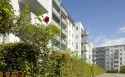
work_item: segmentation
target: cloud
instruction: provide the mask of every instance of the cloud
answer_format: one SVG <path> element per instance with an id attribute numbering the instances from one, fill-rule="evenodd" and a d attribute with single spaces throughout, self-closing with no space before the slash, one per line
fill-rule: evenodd
<path id="1" fill-rule="evenodd" d="M 99 35 L 94 39 L 94 43 L 98 43 L 100 41 L 104 41 L 106 38 L 107 40 L 107 35 Z M 102 39 L 103 39 L 104 40 L 102 40 Z"/>
<path id="2" fill-rule="evenodd" d="M 102 43 L 96 46 L 97 47 L 110 46 L 114 45 L 118 45 L 125 44 L 125 38 L 118 38 L 116 39 L 110 39 L 106 40 Z"/>
<path id="3" fill-rule="evenodd" d="M 125 26 L 124 26 L 120 28 L 119 31 L 123 33 L 125 33 Z"/>

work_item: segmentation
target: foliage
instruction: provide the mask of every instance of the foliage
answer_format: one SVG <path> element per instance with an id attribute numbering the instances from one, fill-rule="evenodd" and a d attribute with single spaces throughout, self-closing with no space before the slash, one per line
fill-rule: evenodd
<path id="1" fill-rule="evenodd" d="M 110 70 L 105 71 L 108 73 L 118 73 L 118 70 L 114 69 Z"/>
<path id="2" fill-rule="evenodd" d="M 10 32 L 14 25 L 13 24 L 14 13 L 11 3 L 10 5 L 10 0 L 0 0 L 0 33 L 5 34 Z"/>
<path id="3" fill-rule="evenodd" d="M 82 76 L 86 77 L 89 77 L 90 75 L 90 65 L 83 61 L 77 58 L 75 57 L 77 56 L 71 56 L 68 54 L 66 54 L 65 60 L 66 60 L 62 68 L 62 72 L 61 70 L 62 73 L 62 77 L 84 77 Z"/>
<path id="4" fill-rule="evenodd" d="M 64 61 L 65 63 L 65 60 L 61 57 L 61 53 L 59 53 L 55 51 L 54 51 L 48 56 L 47 61 L 47 62 L 43 64 L 42 62 L 40 66 L 39 65 L 40 71 L 40 76 L 45 77 L 60 77 L 61 75 L 61 67 Z M 40 67 L 41 67 L 41 68 L 40 69 Z"/>
<path id="5" fill-rule="evenodd" d="M 36 46 L 24 43 L 9 43 L 7 44 L 1 44 L 0 47 L 0 53 L 1 53 L 0 55 L 2 56 L 3 60 L 1 60 L 0 65 L 0 70 L 5 71 L 3 72 L 8 71 L 27 71 L 25 72 L 30 73 L 31 69 L 30 66 L 32 62 L 34 65 L 37 63 L 39 56 L 40 51 L 39 48 L 36 47 Z"/>
<path id="6" fill-rule="evenodd" d="M 123 73 L 125 73 L 125 65 L 120 67 L 120 71 L 118 72 Z"/>
<path id="7" fill-rule="evenodd" d="M 95 76 L 105 73 L 105 70 L 100 67 L 96 65 L 93 65 L 92 68 L 92 73 L 93 77 L 97 77 Z"/>
<path id="8" fill-rule="evenodd" d="M 9 33 L 11 29 L 11 31 L 22 40 L 26 43 L 14 43 L 4 44 L 0 45 L 0 53 L 2 61 L 0 61 L 0 70 L 5 71 L 25 71 L 29 74 L 33 74 L 32 77 L 36 76 L 36 77 L 40 76 L 45 77 L 89 77 L 91 73 L 92 72 L 94 76 L 98 75 L 104 72 L 102 69 L 94 65 L 91 72 L 91 65 L 72 55 L 72 56 L 67 53 L 66 52 L 64 57 L 64 54 L 62 59 L 61 53 L 54 52 L 50 52 L 52 51 L 48 45 L 50 41 L 51 40 L 52 40 L 54 36 L 59 34 L 60 32 L 60 30 L 54 25 L 50 23 L 51 24 L 31 24 L 31 21 L 29 17 L 29 11 L 27 6 L 26 9 L 25 9 L 21 11 L 20 15 L 15 17 L 14 22 L 13 19 L 13 11 L 12 7 L 9 3 L 8 4 L 9 0 L 2 0 L 2 2 L 0 4 L 0 33 L 4 33 L 2 34 Z M 37 19 L 41 22 L 43 21 L 38 17 Z M 47 18 L 45 22 L 48 23 L 49 18 Z M 8 2 L 6 3 L 4 5 L 4 2 Z M 35 76 L 34 74 L 35 72 Z"/>
<path id="9" fill-rule="evenodd" d="M 41 23 L 39 24 L 35 23 L 37 24 L 31 24 L 29 16 L 29 11 L 27 6 L 22 10 L 21 11 L 20 16 L 17 17 L 15 23 L 16 27 L 14 28 L 13 33 L 17 36 L 21 38 L 21 40 L 22 40 L 27 43 L 33 44 L 40 47 L 45 51 L 45 48 L 47 48 L 46 46 L 48 45 L 49 41 L 53 39 L 54 36 L 59 34 L 60 32 L 59 28 L 56 26 L 50 23 L 51 24 L 48 24 L 44 25 L 46 24 L 41 24 L 42 22 L 42 20 L 39 15 L 37 18 Z"/>

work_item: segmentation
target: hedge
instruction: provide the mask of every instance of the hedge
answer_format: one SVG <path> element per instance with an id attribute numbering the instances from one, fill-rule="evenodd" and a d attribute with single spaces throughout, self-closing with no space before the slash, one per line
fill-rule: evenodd
<path id="1" fill-rule="evenodd" d="M 96 65 L 93 65 L 92 67 L 92 71 L 93 77 L 95 77 L 101 74 L 105 73 L 105 70 L 102 68 Z"/>
<path id="2" fill-rule="evenodd" d="M 32 77 L 34 76 L 39 77 L 39 76 L 44 77 L 90 77 L 90 76 L 92 72 L 93 76 L 94 77 L 101 74 L 105 72 L 103 69 L 95 65 L 91 66 L 90 64 L 86 63 L 86 61 L 82 60 L 79 58 L 75 56 L 69 54 L 65 52 L 60 53 L 59 51 L 54 51 L 48 55 L 46 60 L 47 61 L 42 61 L 43 60 L 41 56 L 40 58 L 40 49 L 37 47 L 36 46 L 24 43 L 10 43 L 6 44 L 1 44 L 0 47 L 0 54 L 1 58 L 0 65 L 0 71 L 6 72 L 7 71 L 24 71 L 28 74 L 32 74 L 33 73 Z M 44 66 L 43 63 L 43 62 L 44 62 Z M 41 63 L 40 61 L 41 60 Z"/>
<path id="3" fill-rule="evenodd" d="M 120 71 L 119 72 L 121 73 L 125 73 L 125 65 L 124 65 L 120 67 Z"/>
<path id="4" fill-rule="evenodd" d="M 31 67 L 35 69 L 35 66 L 37 62 L 39 55 L 40 51 L 39 48 L 36 47 L 36 46 L 24 43 L 7 43 L 5 44 L 1 44 L 0 47 L 0 54 L 1 58 L 0 63 L 0 71 L 6 72 L 7 71 L 11 72 L 12 71 L 24 71 L 28 74 L 30 74 L 31 70 L 30 64 L 31 65 L 32 63 L 34 67 Z"/>

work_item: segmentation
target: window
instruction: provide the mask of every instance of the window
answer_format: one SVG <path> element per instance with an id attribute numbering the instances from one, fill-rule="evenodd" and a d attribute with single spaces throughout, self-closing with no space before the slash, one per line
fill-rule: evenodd
<path id="1" fill-rule="evenodd" d="M 119 50 L 122 51 L 122 49 Z"/>
<path id="2" fill-rule="evenodd" d="M 76 43 L 76 49 L 78 49 L 78 43 Z"/>
<path id="3" fill-rule="evenodd" d="M 76 35 L 76 39 L 78 39 L 78 35 Z"/>
<path id="4" fill-rule="evenodd" d="M 78 30 L 78 27 L 76 27 L 76 30 Z"/>
<path id="5" fill-rule="evenodd" d="M 69 38 L 69 45 L 71 41 L 70 40 Z"/>
<path id="6" fill-rule="evenodd" d="M 69 31 L 69 37 L 71 35 L 71 31 Z"/>
<path id="7" fill-rule="evenodd" d="M 120 57 L 120 60 L 122 60 L 122 57 Z"/>

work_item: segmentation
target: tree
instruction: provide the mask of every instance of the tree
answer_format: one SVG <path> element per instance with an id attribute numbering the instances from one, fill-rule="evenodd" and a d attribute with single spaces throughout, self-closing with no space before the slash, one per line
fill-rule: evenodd
<path id="1" fill-rule="evenodd" d="M 42 63 L 41 69 L 42 71 L 43 76 L 44 76 L 49 72 L 47 71 L 51 69 L 46 70 L 48 67 L 50 62 L 51 62 L 49 58 L 49 55 L 51 51 L 50 47 L 48 46 L 49 42 L 53 39 L 54 36 L 59 34 L 60 32 L 60 31 L 57 26 L 50 23 L 49 25 L 48 22 L 49 18 L 47 16 L 46 19 L 43 21 L 46 21 L 46 25 L 44 24 L 31 24 L 31 19 L 29 17 L 29 13 L 30 11 L 27 6 L 22 10 L 21 9 L 20 14 L 19 16 L 15 16 L 13 12 L 14 12 L 12 7 L 10 3 L 10 0 L 2 0 L 2 2 L 0 4 L 0 33 L 5 34 L 9 34 L 7 33 L 11 32 L 18 37 L 27 44 L 34 45 L 41 50 L 40 57 L 36 62 L 38 62 Z M 32 74 L 34 74 L 32 69 L 33 65 L 34 64 L 32 60 L 30 62 Z M 37 18 L 41 23 L 43 22 L 41 18 L 40 17 L 39 15 Z M 15 55 L 15 52 L 13 52 L 11 53 Z M 19 49 L 21 48 L 19 45 Z M 17 58 L 15 58 L 14 61 L 16 61 L 15 59 Z M 20 56 L 22 55 L 20 54 L 19 54 Z M 31 76 L 34 77 L 34 75 Z"/>
<path id="2" fill-rule="evenodd" d="M 125 73 L 125 65 L 124 65 L 120 67 L 120 73 Z"/>
<path id="3" fill-rule="evenodd" d="M 5 34 L 10 32 L 14 25 L 13 24 L 14 13 L 12 5 L 10 4 L 10 0 L 1 0 L 0 3 L 0 32 L 1 34 Z"/>
<path id="4" fill-rule="evenodd" d="M 39 70 L 40 68 L 42 72 L 41 71 L 42 76 L 44 76 L 52 69 L 46 69 L 50 66 L 50 62 L 51 62 L 49 58 L 49 55 L 51 51 L 51 46 L 48 46 L 48 45 L 50 42 L 54 37 L 54 36 L 59 34 L 60 32 L 60 31 L 57 26 L 50 23 L 49 25 L 48 22 L 49 18 L 47 16 L 44 20 L 44 22 L 48 23 L 45 25 L 46 24 L 42 24 L 42 19 L 41 19 L 39 15 L 37 18 L 41 23 L 41 24 L 31 24 L 29 16 L 29 11 L 27 6 L 21 11 L 20 16 L 17 16 L 15 22 L 15 26 L 13 30 L 13 33 L 17 36 L 23 41 L 26 43 L 37 46 L 37 47 L 41 49 L 41 53 L 40 55 L 41 57 L 39 58 L 39 62 L 41 65 L 42 63 L 41 68 L 39 66 Z M 32 65 L 33 65 L 31 61 L 31 68 L 32 70 Z M 33 74 L 32 76 L 34 76 Z"/>
<path id="5" fill-rule="evenodd" d="M 13 24 L 14 13 L 12 5 L 10 4 L 10 0 L 1 0 L 0 3 L 0 34 L 2 34 L 3 38 L 4 39 L 5 39 L 5 37 L 12 29 L 14 25 Z M 5 42 L 4 40 L 2 41 Z"/>

